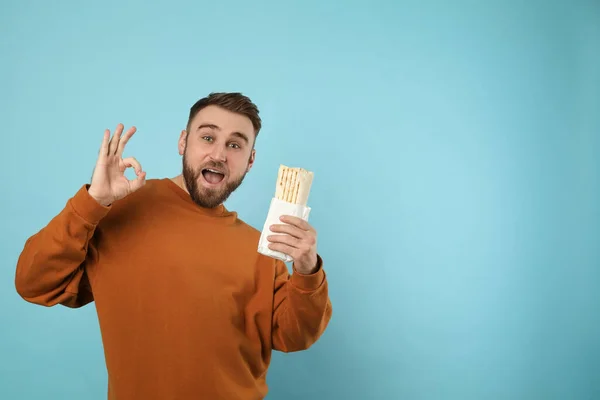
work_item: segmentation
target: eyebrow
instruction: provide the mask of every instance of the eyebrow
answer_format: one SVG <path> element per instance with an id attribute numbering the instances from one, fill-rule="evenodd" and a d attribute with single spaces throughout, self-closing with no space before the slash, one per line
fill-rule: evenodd
<path id="1" fill-rule="evenodd" d="M 197 129 L 198 130 L 205 128 L 213 129 L 217 130 L 221 130 L 222 129 L 218 126 L 214 124 L 209 123 L 205 123 L 200 125 Z M 232 135 L 237 137 L 243 140 L 247 143 L 249 143 L 249 139 L 247 135 L 243 133 L 237 131 L 232 133 Z"/>
<path id="2" fill-rule="evenodd" d="M 244 134 L 240 132 L 233 132 L 232 134 L 240 138 L 246 142 L 247 144 L 249 143 L 249 139 L 248 139 L 247 135 Z"/>
<path id="3" fill-rule="evenodd" d="M 196 129 L 199 130 L 204 128 L 217 129 L 215 130 L 220 130 L 221 128 L 214 124 L 206 123 L 202 124 Z"/>

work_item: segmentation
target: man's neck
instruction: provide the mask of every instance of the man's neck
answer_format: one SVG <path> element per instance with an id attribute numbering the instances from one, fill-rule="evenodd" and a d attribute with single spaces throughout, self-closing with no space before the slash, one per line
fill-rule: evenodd
<path id="1" fill-rule="evenodd" d="M 170 178 L 173 182 L 187 193 L 189 194 L 189 191 L 188 191 L 183 178 L 183 175 L 180 174 L 180 175 Z"/>

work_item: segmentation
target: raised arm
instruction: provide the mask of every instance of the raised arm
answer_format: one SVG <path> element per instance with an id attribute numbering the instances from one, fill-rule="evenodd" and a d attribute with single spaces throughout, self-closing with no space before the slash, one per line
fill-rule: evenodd
<path id="1" fill-rule="evenodd" d="M 29 302 L 45 306 L 60 304 L 70 307 L 80 307 L 92 301 L 93 297 L 85 269 L 85 262 L 88 257 L 95 258 L 97 254 L 93 238 L 94 231 L 101 218 L 107 213 L 109 208 L 101 205 L 89 195 L 87 185 L 79 190 L 67 203 L 64 209 L 44 227 L 27 240 L 17 263 L 15 281 L 16 289 L 20 296 Z"/>
<path id="2" fill-rule="evenodd" d="M 316 245 L 317 241 L 315 229 L 305 220 L 291 216 L 282 216 L 282 224 L 274 224 L 270 229 L 275 233 L 268 237 L 271 249 L 288 254 L 294 258 L 293 269 L 291 276 L 284 262 L 277 261 L 277 273 L 275 283 L 274 308 L 272 336 L 274 349 L 285 352 L 299 351 L 307 349 L 318 340 L 325 330 L 331 318 L 332 308 L 328 290 L 328 284 L 321 257 L 317 253 Z"/>
<path id="3" fill-rule="evenodd" d="M 141 188 L 145 183 L 145 173 L 135 158 L 121 159 L 125 144 L 135 132 L 134 126 L 123 135 L 123 125 L 119 124 L 112 139 L 109 130 L 105 131 L 91 183 L 82 187 L 67 203 L 63 210 L 38 232 L 27 240 L 17 262 L 15 281 L 16 291 L 27 301 L 45 306 L 60 304 L 70 307 L 80 307 L 92 301 L 93 297 L 85 267 L 87 260 L 98 257 L 95 241 L 94 232 L 101 219 L 109 212 L 112 203 Z M 124 174 L 127 167 L 134 167 L 137 178 L 129 181 Z"/>
<path id="4" fill-rule="evenodd" d="M 332 312 L 331 302 L 328 293 L 328 282 L 322 266 L 322 260 L 318 256 L 318 271 L 309 275 L 303 275 L 295 271 L 290 275 L 284 263 L 278 262 L 278 273 L 275 288 L 275 301 L 272 336 L 274 349 L 283 352 L 290 352 L 306 350 L 318 340 L 324 332 L 331 318 Z"/>

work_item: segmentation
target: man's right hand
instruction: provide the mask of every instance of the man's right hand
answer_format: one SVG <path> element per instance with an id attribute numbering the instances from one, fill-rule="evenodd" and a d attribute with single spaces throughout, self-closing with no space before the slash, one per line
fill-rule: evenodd
<path id="1" fill-rule="evenodd" d="M 124 126 L 119 123 L 112 138 L 110 138 L 110 130 L 105 130 L 101 147 L 88 192 L 97 202 L 104 206 L 108 206 L 117 200 L 121 199 L 139 189 L 145 184 L 146 172 L 142 171 L 140 163 L 133 157 L 122 159 L 123 150 L 127 142 L 136 131 L 136 127 L 131 127 L 126 133 L 122 135 Z M 133 167 L 137 176 L 135 180 L 128 180 L 124 173 L 128 167 Z"/>

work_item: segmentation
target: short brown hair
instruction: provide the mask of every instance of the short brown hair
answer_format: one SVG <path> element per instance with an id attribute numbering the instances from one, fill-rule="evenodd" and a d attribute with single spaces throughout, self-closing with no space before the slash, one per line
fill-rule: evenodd
<path id="1" fill-rule="evenodd" d="M 210 105 L 218 106 L 235 113 L 241 114 L 249 118 L 253 125 L 255 132 L 255 136 L 257 136 L 261 128 L 262 124 L 257 106 L 246 96 L 237 92 L 218 92 L 214 92 L 197 101 L 190 109 L 189 117 L 187 125 L 187 130 L 189 131 L 191 121 L 200 110 Z"/>

